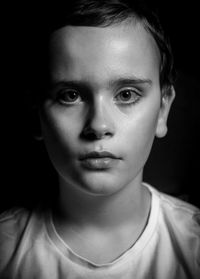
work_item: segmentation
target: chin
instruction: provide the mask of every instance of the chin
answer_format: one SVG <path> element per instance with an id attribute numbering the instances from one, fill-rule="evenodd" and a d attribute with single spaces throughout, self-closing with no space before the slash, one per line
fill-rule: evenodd
<path id="1" fill-rule="evenodd" d="M 112 195 L 116 193 L 121 190 L 124 186 L 124 183 L 120 181 L 119 180 L 116 176 L 114 178 L 112 175 L 108 175 L 102 174 L 104 175 L 98 174 L 95 176 L 88 176 L 83 178 L 82 183 L 77 187 L 80 187 L 82 191 L 86 192 L 88 194 L 95 196 L 107 196 Z"/>
<path id="2" fill-rule="evenodd" d="M 136 177 L 138 173 L 131 172 L 131 176 L 129 170 L 119 171 L 108 170 L 106 171 L 82 171 L 74 173 L 71 172 L 71 176 L 69 176 L 70 171 L 61 173 L 62 180 L 67 187 L 71 184 L 71 191 L 78 191 L 86 194 L 92 196 L 110 196 L 115 194 L 121 191 L 127 187 Z"/>
<path id="3" fill-rule="evenodd" d="M 119 189 L 115 187 L 113 187 L 109 185 L 98 185 L 100 184 L 94 186 L 92 185 L 88 185 L 88 186 L 84 188 L 82 186 L 82 190 L 83 190 L 88 194 L 92 196 L 109 196 L 114 194 L 119 191 Z"/>

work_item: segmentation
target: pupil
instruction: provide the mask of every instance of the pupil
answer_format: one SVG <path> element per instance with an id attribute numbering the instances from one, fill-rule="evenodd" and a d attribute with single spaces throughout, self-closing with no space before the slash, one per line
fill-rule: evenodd
<path id="1" fill-rule="evenodd" d="M 122 92 L 122 98 L 125 99 L 129 99 L 130 97 L 130 92 L 129 91 L 126 91 Z"/>
<path id="2" fill-rule="evenodd" d="M 70 93 L 69 91 L 68 97 L 69 95 L 69 99 L 74 100 L 78 97 L 77 96 L 76 92 L 72 91 Z"/>

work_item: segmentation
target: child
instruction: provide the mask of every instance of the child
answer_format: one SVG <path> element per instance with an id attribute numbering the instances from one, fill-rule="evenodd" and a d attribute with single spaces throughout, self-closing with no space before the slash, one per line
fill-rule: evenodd
<path id="1" fill-rule="evenodd" d="M 150 152 L 154 137 L 164 137 L 167 132 L 167 119 L 175 94 L 173 86 L 173 64 L 170 46 L 165 37 L 156 16 L 138 1 L 113 0 L 109 1 L 89 0 L 79 0 L 66 9 L 60 7 L 59 15 L 55 7 L 49 41 L 49 76 L 41 86 L 46 87 L 46 94 L 40 95 L 40 103 L 38 109 L 41 126 L 41 136 L 45 143 L 50 158 L 58 174 L 59 180 L 59 195 L 55 199 L 52 207 L 47 209 L 41 206 L 31 212 L 21 208 L 11 210 L 1 215 L 0 220 L 0 278 L 31 279 L 94 278 L 138 278 L 169 279 L 200 278 L 200 211 L 191 205 L 162 193 L 142 181 L 143 169 Z"/>

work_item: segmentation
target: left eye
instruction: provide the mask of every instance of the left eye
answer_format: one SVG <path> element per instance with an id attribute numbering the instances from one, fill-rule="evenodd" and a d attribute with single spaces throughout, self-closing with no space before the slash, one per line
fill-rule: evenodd
<path id="1" fill-rule="evenodd" d="M 118 102 L 116 103 L 123 104 L 129 104 L 134 103 L 140 99 L 140 94 L 137 92 L 131 89 L 127 89 L 122 91 L 116 95 L 115 100 Z"/>

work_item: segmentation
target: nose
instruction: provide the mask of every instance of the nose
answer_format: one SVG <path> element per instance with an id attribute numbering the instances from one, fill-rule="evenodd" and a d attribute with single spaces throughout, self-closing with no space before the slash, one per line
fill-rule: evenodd
<path id="1" fill-rule="evenodd" d="M 100 98 L 99 97 L 100 100 L 95 103 L 91 104 L 91 106 L 89 109 L 85 125 L 83 129 L 83 131 L 82 135 L 85 139 L 92 140 L 97 140 L 105 138 L 110 138 L 114 135 L 115 131 L 115 126 L 113 117 L 111 109 L 107 103 L 105 102 Z"/>

